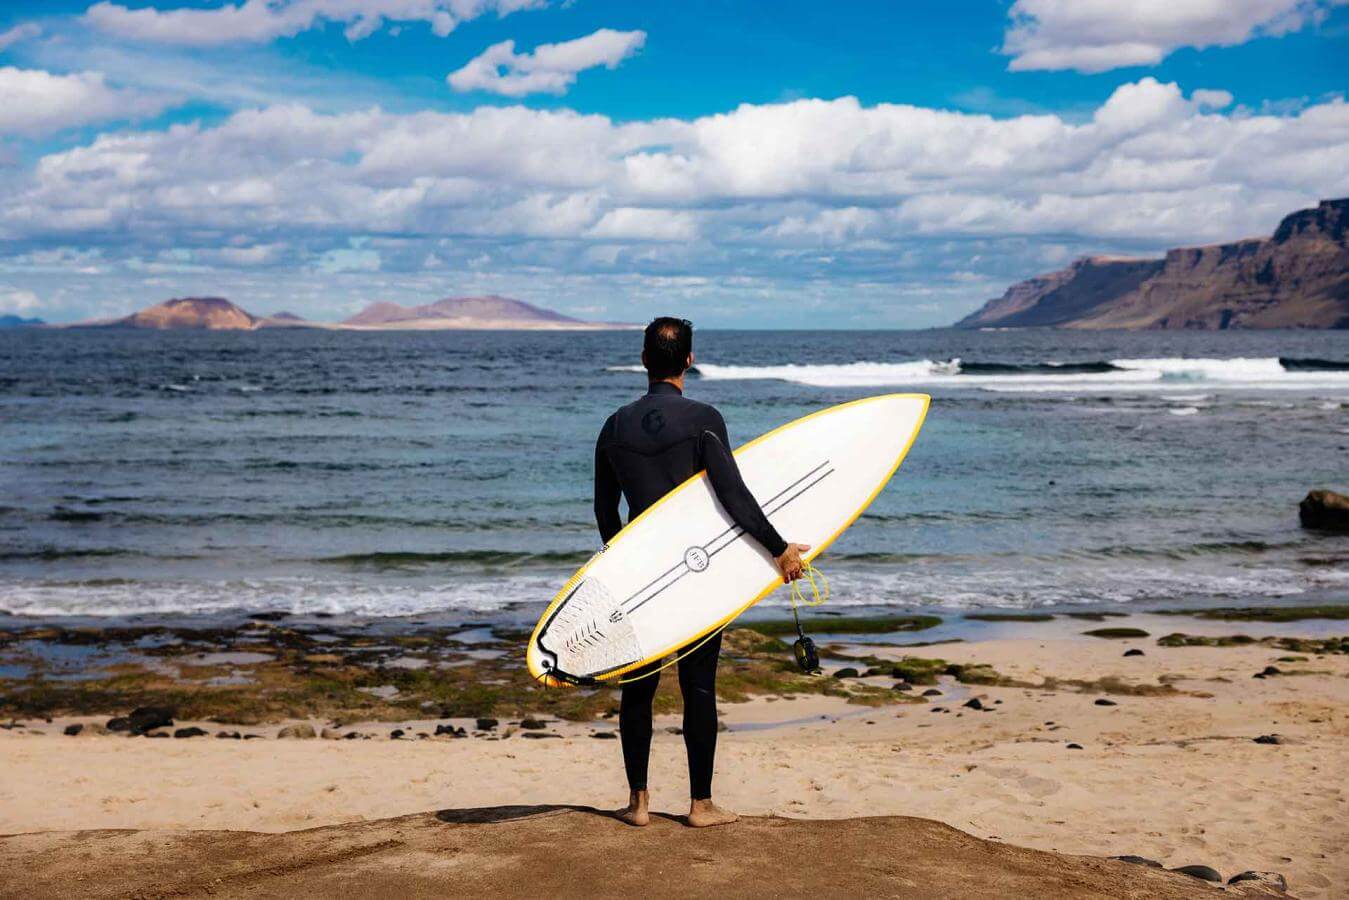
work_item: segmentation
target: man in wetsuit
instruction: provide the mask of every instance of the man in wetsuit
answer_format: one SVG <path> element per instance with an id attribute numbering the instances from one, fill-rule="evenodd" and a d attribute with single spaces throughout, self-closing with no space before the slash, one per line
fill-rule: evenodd
<path id="1" fill-rule="evenodd" d="M 718 501 L 738 526 L 773 557 L 786 583 L 800 577 L 807 546 L 783 541 L 744 483 L 732 454 L 724 420 L 715 407 L 683 397 L 684 375 L 693 364 L 691 323 L 683 319 L 657 318 L 646 328 L 642 361 L 650 380 L 648 393 L 609 416 L 601 430 L 595 450 L 594 510 L 602 540 L 607 544 L 623 527 L 619 511 L 620 494 L 628 500 L 629 516 L 634 518 L 688 478 L 705 468 Z M 683 732 L 688 758 L 691 801 L 688 823 L 698 828 L 734 822 L 737 816 L 714 805 L 710 797 L 718 723 L 714 680 L 722 640 L 720 632 L 678 662 L 679 682 L 684 703 Z M 660 675 L 653 665 L 632 672 L 634 680 L 622 686 L 620 713 L 621 742 L 630 794 L 629 804 L 616 815 L 633 826 L 649 823 L 647 774 L 652 728 L 652 706 Z"/>

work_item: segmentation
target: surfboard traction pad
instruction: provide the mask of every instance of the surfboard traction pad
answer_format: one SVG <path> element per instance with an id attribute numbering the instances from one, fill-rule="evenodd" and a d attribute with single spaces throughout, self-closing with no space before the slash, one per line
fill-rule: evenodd
<path id="1" fill-rule="evenodd" d="M 632 664 L 644 658 L 642 646 L 621 602 L 597 578 L 584 578 L 560 606 L 539 636 L 539 648 L 556 655 L 555 671 L 547 673 L 561 677 L 571 676 L 593 678 Z"/>

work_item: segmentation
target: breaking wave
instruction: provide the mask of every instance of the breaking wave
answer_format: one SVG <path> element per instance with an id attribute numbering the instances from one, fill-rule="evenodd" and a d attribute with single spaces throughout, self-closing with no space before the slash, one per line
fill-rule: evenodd
<path id="1" fill-rule="evenodd" d="M 990 391 L 1039 392 L 1095 390 L 1116 391 L 1173 390 L 1179 385 L 1221 389 L 1286 390 L 1349 390 L 1349 363 L 1329 360 L 1269 357 L 1265 358 L 1130 358 L 1077 362 L 1004 363 L 996 361 L 936 360 L 926 359 L 896 362 L 861 361 L 837 364 L 793 364 L 762 366 L 723 365 L 703 362 L 697 366 L 696 375 L 704 380 L 779 380 L 820 387 L 845 387 L 927 385 L 977 388 Z M 634 371 L 641 367 L 613 367 L 617 371 Z"/>

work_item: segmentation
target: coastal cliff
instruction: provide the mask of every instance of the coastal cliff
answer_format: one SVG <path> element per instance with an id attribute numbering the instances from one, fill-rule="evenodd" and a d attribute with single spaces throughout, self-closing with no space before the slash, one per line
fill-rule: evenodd
<path id="1" fill-rule="evenodd" d="M 1020 282 L 955 325 L 964 328 L 999 327 L 1045 327 L 1103 329 L 1349 328 L 1349 199 L 1323 201 L 1316 207 L 1287 215 L 1271 237 L 1169 250 L 1163 259 L 1080 258 L 1065 269 Z"/>

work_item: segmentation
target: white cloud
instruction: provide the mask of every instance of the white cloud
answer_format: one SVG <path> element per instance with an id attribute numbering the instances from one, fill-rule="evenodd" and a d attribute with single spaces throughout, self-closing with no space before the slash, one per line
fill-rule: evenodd
<path id="1" fill-rule="evenodd" d="M 461 23 L 494 11 L 500 16 L 545 5 L 548 0 L 252 0 L 210 8 L 186 7 L 162 10 L 153 7 L 131 8 L 105 0 L 89 7 L 84 16 L 85 22 L 107 33 L 134 40 L 193 46 L 208 46 L 235 43 L 263 43 L 282 37 L 288 37 L 330 22 L 345 24 L 344 35 L 353 42 L 377 32 L 387 22 L 426 22 L 436 36 L 446 36 Z"/>
<path id="2" fill-rule="evenodd" d="M 109 86 L 101 73 L 87 72 L 60 75 L 38 69 L 0 68 L 0 135 L 39 136 L 72 127 L 102 122 L 142 118 L 159 113 L 172 104 L 168 98 Z"/>
<path id="3" fill-rule="evenodd" d="M 1131 0 L 1016 0 L 1009 13 L 1011 19 L 1002 50 L 1013 57 L 1008 68 L 1013 71 L 1073 69 L 1082 72 L 1098 72 L 1125 66 L 1154 65 L 1180 47 L 1236 46 L 1258 35 L 1280 36 L 1321 20 L 1330 6 L 1343 5 L 1349 0 Z"/>
<path id="4" fill-rule="evenodd" d="M 193 266 L 197 279 L 251 285 L 288 306 L 283 291 L 340 283 L 390 296 L 445 291 L 443 278 L 501 277 L 493 290 L 585 278 L 702 278 L 721 287 L 733 275 L 755 280 L 757 294 L 772 297 L 772 286 L 828 280 L 839 288 L 911 284 L 955 294 L 971 273 L 1008 283 L 1064 256 L 1085 252 L 1145 252 L 1269 232 L 1284 214 L 1322 198 L 1349 195 L 1349 103 L 1336 99 L 1277 116 L 1229 109 L 1222 91 L 1185 91 L 1146 77 L 1121 87 L 1083 122 L 1042 114 L 1003 118 L 895 104 L 864 105 L 853 97 L 744 106 L 716 116 L 629 122 L 566 111 L 486 106 L 467 113 L 365 111 L 325 115 L 295 104 L 240 112 L 219 123 L 107 134 L 4 173 L 0 227 L 0 273 L 28 272 L 35 278 L 77 277 L 38 265 L 41 247 L 97 249 L 96 263 L 111 279 L 134 264 L 167 273 Z M 48 282 L 14 283 L 46 295 Z"/>
<path id="5" fill-rule="evenodd" d="M 0 33 L 0 52 L 5 50 L 17 43 L 37 36 L 42 33 L 41 27 L 34 23 L 22 23 Z"/>
<path id="6" fill-rule="evenodd" d="M 579 71 L 600 66 L 612 69 L 639 50 L 645 42 L 646 33 L 640 30 L 627 32 L 601 28 L 588 36 L 560 43 L 540 45 L 531 53 L 516 53 L 514 41 L 508 40 L 493 45 L 446 78 L 453 90 L 461 92 L 480 90 L 513 97 L 537 93 L 563 94 L 575 81 Z"/>

